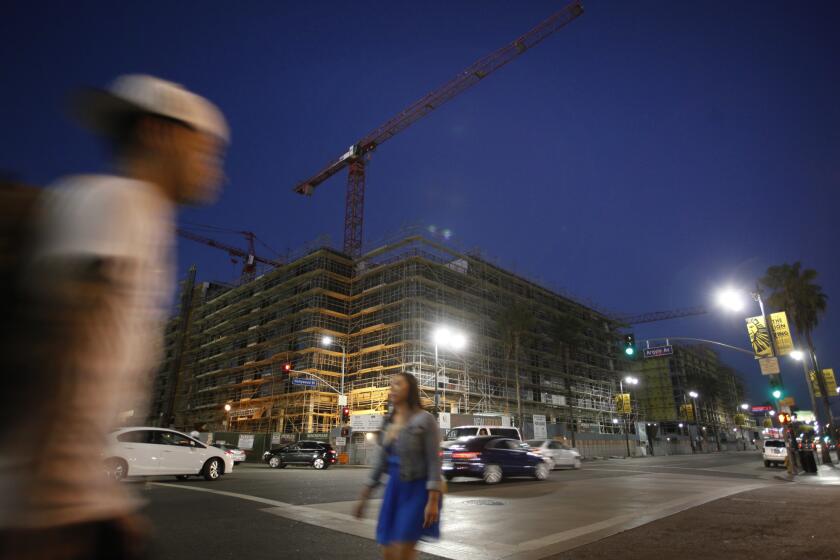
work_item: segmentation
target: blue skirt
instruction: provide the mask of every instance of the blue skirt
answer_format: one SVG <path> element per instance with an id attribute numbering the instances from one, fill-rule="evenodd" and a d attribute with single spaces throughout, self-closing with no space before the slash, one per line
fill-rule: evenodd
<path id="1" fill-rule="evenodd" d="M 415 542 L 420 540 L 439 539 L 440 535 L 439 521 L 427 528 L 423 527 L 424 515 L 428 497 L 428 492 L 425 479 L 410 481 L 401 480 L 399 474 L 399 457 L 395 454 L 388 457 L 388 469 L 389 479 L 385 489 L 376 532 L 376 540 L 381 545 Z"/>

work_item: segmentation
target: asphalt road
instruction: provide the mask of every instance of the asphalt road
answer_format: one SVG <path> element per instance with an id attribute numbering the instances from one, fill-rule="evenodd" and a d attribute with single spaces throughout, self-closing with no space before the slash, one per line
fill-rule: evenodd
<path id="1" fill-rule="evenodd" d="M 782 469 L 766 469 L 755 451 L 739 453 L 588 462 L 580 471 L 554 471 L 548 481 L 510 480 L 494 487 L 464 479 L 451 483 L 444 505 L 441 542 L 421 544 L 421 558 L 457 558 L 461 560 L 493 558 L 547 558 L 722 498 L 775 485 L 799 485 L 781 481 Z M 270 469 L 263 465 L 243 465 L 218 481 L 164 479 L 130 483 L 149 501 L 145 511 L 156 529 L 151 557 L 166 560 L 207 557 L 217 559 L 377 558 L 378 552 L 373 537 L 379 500 L 372 500 L 365 519 L 357 521 L 349 514 L 368 471 L 362 468 L 336 467 L 321 472 L 306 468 Z"/>

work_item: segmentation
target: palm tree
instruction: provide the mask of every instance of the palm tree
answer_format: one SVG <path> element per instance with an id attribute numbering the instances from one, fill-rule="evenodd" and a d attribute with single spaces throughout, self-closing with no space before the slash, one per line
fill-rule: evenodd
<path id="1" fill-rule="evenodd" d="M 503 308 L 497 319 L 499 329 L 506 352 L 505 353 L 508 360 L 513 359 L 513 363 L 517 410 L 518 428 L 523 426 L 523 420 L 521 404 L 520 379 L 520 355 L 523 339 L 529 336 L 536 324 L 536 319 L 531 309 L 525 304 L 518 302 L 514 302 Z"/>
<path id="2" fill-rule="evenodd" d="M 831 433 L 835 433 L 826 384 L 818 365 L 812 334 L 819 322 L 819 318 L 826 310 L 828 297 L 822 290 L 821 286 L 814 283 L 818 272 L 813 269 L 803 269 L 801 263 L 797 261 L 793 265 L 785 264 L 769 267 L 764 277 L 758 281 L 770 290 L 771 294 L 767 299 L 769 305 L 777 309 L 786 311 L 799 335 L 805 338 L 814 368 L 818 385 L 831 429 Z"/>
<path id="3" fill-rule="evenodd" d="M 567 401 L 572 446 L 576 446 L 574 409 L 572 405 L 570 375 L 571 349 L 583 341 L 584 322 L 574 315 L 564 315 L 555 318 L 550 327 L 549 336 L 554 345 L 555 350 L 562 359 Z"/>

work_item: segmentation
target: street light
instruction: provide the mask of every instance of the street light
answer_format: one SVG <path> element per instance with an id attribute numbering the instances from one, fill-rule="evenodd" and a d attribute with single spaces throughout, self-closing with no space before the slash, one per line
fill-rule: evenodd
<path id="1" fill-rule="evenodd" d="M 698 393 L 694 391 L 691 391 L 687 394 L 693 399 L 695 399 L 699 397 L 699 395 Z"/>
<path id="2" fill-rule="evenodd" d="M 746 403 L 742 403 L 740 406 L 741 409 L 745 411 L 748 410 L 749 406 L 750 405 Z"/>
<path id="3" fill-rule="evenodd" d="M 224 408 L 226 415 L 226 430 L 230 431 L 230 413 L 232 406 L 228 403 L 224 404 Z"/>
<path id="4" fill-rule="evenodd" d="M 435 353 L 435 376 L 434 399 L 435 414 L 439 413 L 440 400 L 439 393 L 439 348 L 446 348 L 458 351 L 462 350 L 467 344 L 466 336 L 461 332 L 445 326 L 440 326 L 435 329 L 432 338 L 434 343 Z"/>
<path id="5" fill-rule="evenodd" d="M 744 307 L 744 301 L 741 292 L 732 288 L 725 288 L 718 293 L 717 297 L 717 301 L 720 306 L 731 311 L 736 312 L 741 311 Z"/>
<path id="6" fill-rule="evenodd" d="M 804 352 L 800 350 L 796 349 L 791 351 L 789 355 L 793 359 L 797 361 L 802 361 L 804 358 Z"/>
<path id="7" fill-rule="evenodd" d="M 346 345 L 342 342 L 338 342 L 329 335 L 324 335 L 321 340 L 321 344 L 325 347 L 331 347 L 334 343 L 338 344 L 342 351 L 341 370 L 338 405 L 339 408 L 347 405 L 347 401 L 344 390 L 344 383 L 347 351 L 346 350 Z M 340 425 L 343 421 L 340 415 L 338 415 L 338 424 Z"/>
<path id="8" fill-rule="evenodd" d="M 330 347 L 335 343 L 341 348 L 342 352 L 340 387 L 340 395 L 345 396 L 344 387 L 344 382 L 346 362 L 346 354 L 347 356 L 346 345 L 341 341 L 337 341 L 332 337 L 328 335 L 324 335 L 321 340 L 321 344 L 325 347 Z"/>
<path id="9" fill-rule="evenodd" d="M 629 434 L 629 423 L 628 419 L 629 413 L 625 410 L 623 410 L 625 423 L 624 421 L 625 442 L 626 444 L 627 457 L 630 457 Z M 629 375 L 619 380 L 620 386 L 620 393 L 623 395 L 623 383 L 626 383 L 630 386 L 638 385 L 639 379 Z M 623 396 L 622 397 L 622 404 L 623 402 Z"/>

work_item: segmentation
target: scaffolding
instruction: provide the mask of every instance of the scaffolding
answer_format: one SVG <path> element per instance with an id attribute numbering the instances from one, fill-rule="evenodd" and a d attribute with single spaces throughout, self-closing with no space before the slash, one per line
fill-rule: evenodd
<path id="1" fill-rule="evenodd" d="M 310 433 L 327 431 L 339 423 L 338 393 L 343 352 L 335 345 L 325 348 L 321 341 L 326 334 L 346 347 L 345 389 L 352 412 L 386 413 L 389 378 L 396 371 L 416 375 L 425 405 L 431 405 L 437 376 L 441 411 L 462 414 L 516 414 L 515 366 L 505 346 L 499 315 L 514 302 L 525 306 L 534 313 L 533 327 L 522 338 L 518 368 L 522 414 L 544 414 L 553 422 L 574 423 L 576 431 L 613 432 L 619 361 L 616 350 L 618 324 L 600 311 L 506 270 L 474 252 L 459 251 L 440 239 L 418 233 L 389 240 L 354 260 L 328 247 L 312 247 L 306 254 L 249 282 L 207 292 L 193 311 L 180 376 L 174 425 L 183 428 Z M 465 331 L 470 342 L 462 352 L 438 349 L 436 362 L 431 333 L 441 324 Z M 578 342 L 562 351 L 547 334 L 554 323 L 572 315 L 580 327 Z M 314 386 L 295 384 L 295 378 L 309 378 Z M 293 373 L 285 373 L 282 364 L 292 364 Z"/>

